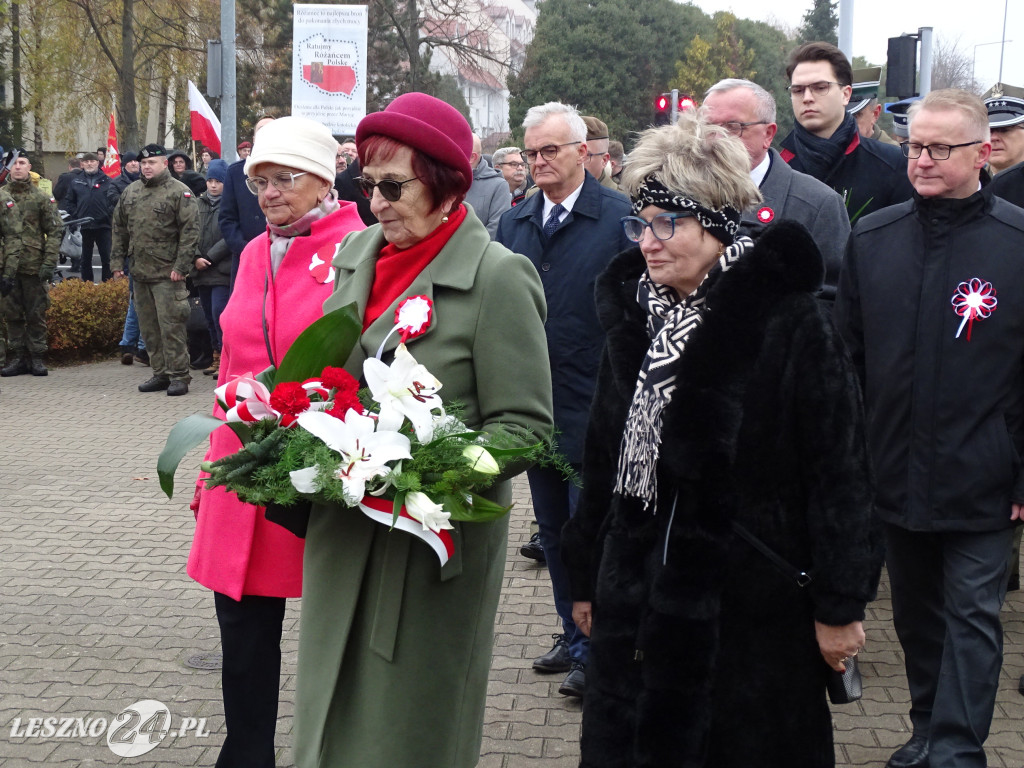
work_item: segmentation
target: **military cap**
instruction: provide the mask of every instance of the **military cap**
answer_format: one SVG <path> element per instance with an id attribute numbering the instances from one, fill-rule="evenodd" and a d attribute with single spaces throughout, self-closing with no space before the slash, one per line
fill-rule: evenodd
<path id="1" fill-rule="evenodd" d="M 898 137 L 905 139 L 909 137 L 909 124 L 908 111 L 912 103 L 920 99 L 919 95 L 885 105 L 885 111 L 892 115 L 893 125 L 893 134 Z"/>
<path id="2" fill-rule="evenodd" d="M 990 128 L 1003 128 L 1015 126 L 1024 122 L 1024 89 L 997 83 L 986 95 L 985 104 L 988 111 L 989 123 Z"/>
<path id="3" fill-rule="evenodd" d="M 590 116 L 583 116 L 582 118 L 587 128 L 587 141 L 591 141 L 605 139 L 609 139 L 609 131 L 606 123 L 596 117 Z"/>
<path id="4" fill-rule="evenodd" d="M 881 67 L 869 67 L 853 71 L 853 79 L 851 99 L 846 108 L 848 114 L 856 114 L 869 104 L 871 100 L 877 98 L 881 80 Z"/>
<path id="5" fill-rule="evenodd" d="M 167 154 L 166 150 L 163 146 L 156 144 L 147 144 L 139 153 L 139 159 L 154 157 L 165 157 Z"/>

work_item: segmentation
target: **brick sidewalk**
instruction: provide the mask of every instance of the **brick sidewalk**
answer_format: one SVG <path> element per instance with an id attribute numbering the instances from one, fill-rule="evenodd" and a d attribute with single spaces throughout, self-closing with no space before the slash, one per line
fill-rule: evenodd
<path id="1" fill-rule="evenodd" d="M 49 378 L 19 377 L 0 380 L 3 435 L 0 445 L 0 685 L 0 766 L 213 766 L 223 733 L 218 673 L 191 669 L 184 662 L 192 655 L 220 650 L 211 594 L 183 573 L 194 521 L 186 506 L 199 454 L 185 458 L 177 478 L 179 496 L 168 502 L 155 483 L 155 460 L 168 430 L 179 417 L 205 409 L 212 400 L 213 381 L 197 375 L 189 395 L 178 399 L 135 391 L 150 369 L 108 362 L 51 371 Z M 546 572 L 517 556 L 518 546 L 528 538 L 529 498 L 523 482 L 516 489 L 505 583 L 499 610 L 480 768 L 568 768 L 577 764 L 580 706 L 556 694 L 561 675 L 541 676 L 530 670 L 531 659 L 549 649 L 550 634 L 557 630 Z M 884 583 L 880 600 L 870 608 L 868 649 L 864 652 L 865 700 L 835 711 L 838 766 L 883 766 L 891 751 L 907 739 L 907 696 Z M 990 766 L 1024 767 L 1024 698 L 1015 691 L 1024 667 L 1024 599 L 1016 592 L 1006 606 L 1006 659 L 989 749 Z M 170 736 L 145 756 L 118 758 L 108 748 L 96 720 L 109 721 L 126 706 L 153 698 L 170 708 L 173 729 L 180 730 L 183 718 L 204 719 L 209 736 Z M 289 766 L 298 602 L 292 600 L 287 614 L 278 765 Z M 22 736 L 30 718 L 80 718 L 86 733 L 63 738 Z"/>

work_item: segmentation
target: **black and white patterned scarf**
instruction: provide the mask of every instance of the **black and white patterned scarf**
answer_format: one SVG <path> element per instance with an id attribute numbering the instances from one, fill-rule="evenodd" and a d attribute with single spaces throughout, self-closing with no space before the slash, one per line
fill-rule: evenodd
<path id="1" fill-rule="evenodd" d="M 719 274 L 730 269 L 754 243 L 749 237 L 739 237 L 725 248 L 718 261 L 694 292 L 682 298 L 673 288 L 653 282 L 646 270 L 639 283 L 637 300 L 647 311 L 648 332 L 652 342 L 639 373 L 620 448 L 616 492 L 642 499 L 649 510 L 656 507 L 657 494 L 656 471 L 660 448 L 663 413 L 675 390 L 678 364 L 690 335 L 702 323 L 708 290 Z M 665 208 L 664 203 L 646 203 Z"/>

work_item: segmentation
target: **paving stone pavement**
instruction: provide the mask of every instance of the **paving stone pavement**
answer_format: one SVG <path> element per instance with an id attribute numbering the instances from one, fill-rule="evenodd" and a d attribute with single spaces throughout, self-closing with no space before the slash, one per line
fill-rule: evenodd
<path id="1" fill-rule="evenodd" d="M 0 381 L 0 766 L 213 766 L 224 731 L 218 673 L 186 667 L 189 656 L 220 650 L 211 594 L 185 576 L 185 563 L 194 522 L 186 504 L 200 454 L 187 456 L 177 476 L 178 497 L 167 501 L 156 483 L 155 460 L 168 430 L 180 417 L 205 409 L 212 400 L 213 381 L 198 374 L 188 396 L 175 398 L 135 391 L 150 369 L 107 362 L 52 370 L 47 378 L 24 376 Z M 569 768 L 577 765 L 580 704 L 556 694 L 560 676 L 540 676 L 530 669 L 531 659 L 549 649 L 550 635 L 557 630 L 545 570 L 518 557 L 517 549 L 529 537 L 529 496 L 524 482 L 517 482 L 505 580 L 498 616 L 480 768 Z M 837 766 L 883 766 L 890 753 L 908 738 L 907 696 L 885 582 L 877 602 L 869 608 L 868 645 L 862 657 L 865 679 L 864 700 L 835 710 Z M 1006 655 L 988 753 L 990 767 L 1024 767 L 1024 700 L 1015 689 L 1024 670 L 1024 597 L 1014 592 L 1005 607 Z M 170 709 L 172 733 L 145 755 L 119 758 L 107 747 L 106 726 L 125 708 L 147 698 L 160 701 Z M 289 767 L 299 602 L 291 600 L 286 619 L 278 765 Z M 67 736 L 29 734 L 31 718 L 69 718 Z M 427 763 L 409 768 L 446 768 Z"/>

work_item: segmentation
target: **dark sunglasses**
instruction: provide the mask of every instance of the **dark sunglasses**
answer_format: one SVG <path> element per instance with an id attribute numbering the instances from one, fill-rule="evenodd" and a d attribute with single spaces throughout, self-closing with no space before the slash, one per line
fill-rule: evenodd
<path id="1" fill-rule="evenodd" d="M 403 185 L 415 181 L 419 177 L 415 177 L 402 181 L 387 179 L 376 182 L 371 181 L 363 177 L 358 177 L 356 181 L 363 195 L 368 199 L 372 198 L 374 189 L 378 189 L 384 199 L 390 202 L 396 202 L 400 200 L 403 190 Z"/>

